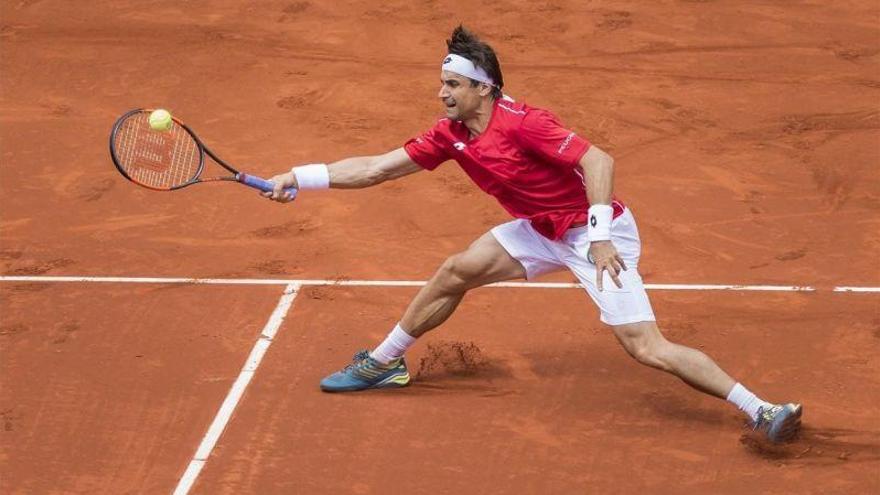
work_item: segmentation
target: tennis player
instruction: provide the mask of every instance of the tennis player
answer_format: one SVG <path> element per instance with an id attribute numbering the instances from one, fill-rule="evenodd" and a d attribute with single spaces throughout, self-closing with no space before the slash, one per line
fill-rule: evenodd
<path id="1" fill-rule="evenodd" d="M 772 404 L 761 399 L 722 370 L 713 360 L 700 351 L 668 341 L 660 332 L 639 272 L 640 240 L 633 214 L 621 200 L 612 196 L 613 159 L 582 136 L 562 125 L 553 113 L 514 101 L 503 94 L 502 70 L 493 49 L 460 25 L 447 42 L 448 51 L 441 61 L 439 98 L 447 115 L 426 132 L 383 155 L 348 158 L 331 164 L 309 164 L 274 177 L 275 191 L 263 195 L 280 203 L 292 200 L 282 189 L 293 186 L 303 190 L 334 188 L 364 188 L 437 167 L 454 159 L 479 188 L 493 196 L 516 219 L 491 229 L 462 252 L 448 258 L 410 304 L 400 321 L 374 350 L 357 352 L 351 365 L 322 379 L 320 386 L 327 393 L 406 386 L 410 379 L 403 353 L 424 334 L 440 325 L 452 314 L 468 290 L 498 281 L 534 278 L 552 271 L 568 269 L 579 279 L 599 309 L 601 321 L 609 326 L 626 351 L 642 364 L 673 374 L 695 389 L 730 401 L 747 415 L 752 426 L 775 442 L 790 440 L 800 428 L 801 404 Z"/>

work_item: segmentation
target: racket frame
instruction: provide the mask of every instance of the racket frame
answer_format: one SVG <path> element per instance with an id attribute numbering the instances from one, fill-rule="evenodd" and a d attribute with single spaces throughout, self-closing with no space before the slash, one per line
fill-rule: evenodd
<path id="1" fill-rule="evenodd" d="M 231 165 L 219 157 L 209 148 L 204 143 L 192 129 L 179 119 L 173 116 L 171 118 L 178 125 L 193 139 L 199 151 L 199 161 L 196 173 L 192 178 L 181 184 L 166 188 L 161 188 L 149 185 L 137 180 L 130 176 L 118 160 L 116 150 L 116 137 L 123 123 L 135 114 L 142 113 L 151 113 L 155 109 L 143 108 L 137 108 L 127 112 L 117 119 L 111 131 L 109 143 L 111 158 L 116 168 L 125 178 L 138 185 L 156 191 L 174 191 L 198 183 L 217 181 L 234 181 L 264 191 L 272 191 L 271 182 L 256 176 L 241 173 Z M 223 176 L 204 178 L 200 177 L 205 168 L 205 158 L 206 154 L 218 164 L 233 174 L 232 176 Z M 297 192 L 296 188 L 289 188 L 284 190 L 295 197 Z"/>

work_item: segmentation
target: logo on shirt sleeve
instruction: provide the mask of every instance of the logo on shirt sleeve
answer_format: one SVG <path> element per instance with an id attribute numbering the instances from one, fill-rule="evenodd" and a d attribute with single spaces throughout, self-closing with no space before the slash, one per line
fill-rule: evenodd
<path id="1" fill-rule="evenodd" d="M 464 150 L 466 146 L 464 143 L 460 142 L 455 142 L 453 145 L 456 150 L 460 151 Z"/>
<path id="2" fill-rule="evenodd" d="M 575 132 L 571 132 L 564 140 L 559 147 L 557 151 L 558 155 L 562 155 L 566 149 L 570 146 L 572 140 L 575 135 Z"/>

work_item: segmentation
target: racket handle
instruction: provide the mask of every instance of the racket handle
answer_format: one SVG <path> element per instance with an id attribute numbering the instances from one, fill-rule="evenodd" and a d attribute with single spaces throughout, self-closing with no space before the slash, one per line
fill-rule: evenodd
<path id="1" fill-rule="evenodd" d="M 266 192 L 270 192 L 274 190 L 275 184 L 259 177 L 242 173 L 238 173 L 236 177 L 239 182 L 253 188 Z M 284 190 L 291 195 L 292 199 L 296 198 L 298 190 L 293 187 L 291 187 Z"/>

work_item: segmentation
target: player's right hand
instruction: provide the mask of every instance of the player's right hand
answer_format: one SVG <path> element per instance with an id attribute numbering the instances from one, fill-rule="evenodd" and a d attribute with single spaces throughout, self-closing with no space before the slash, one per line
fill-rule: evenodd
<path id="1" fill-rule="evenodd" d="M 589 244 L 588 257 L 596 266 L 596 282 L 599 291 L 603 291 L 603 272 L 607 271 L 615 285 L 619 288 L 624 287 L 618 277 L 622 270 L 627 270 L 626 265 L 612 242 L 608 241 L 594 241 Z"/>
<path id="2" fill-rule="evenodd" d="M 291 171 L 286 173 L 273 176 L 269 180 L 274 183 L 274 190 L 271 192 L 264 192 L 260 193 L 262 196 L 277 202 L 286 203 L 292 201 L 294 198 L 284 190 L 291 187 L 298 188 L 298 184 L 294 173 Z"/>

